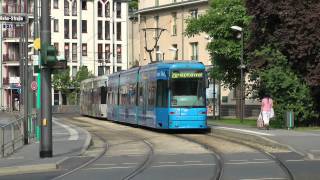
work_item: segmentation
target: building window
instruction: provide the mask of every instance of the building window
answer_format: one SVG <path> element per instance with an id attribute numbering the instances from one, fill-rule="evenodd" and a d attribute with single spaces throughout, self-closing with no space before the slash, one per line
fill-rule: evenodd
<path id="1" fill-rule="evenodd" d="M 110 4 L 108 1 L 105 5 L 105 17 L 110 17 Z"/>
<path id="2" fill-rule="evenodd" d="M 110 74 L 110 66 L 106 66 L 106 74 Z"/>
<path id="3" fill-rule="evenodd" d="M 98 3 L 98 17 L 102 17 L 102 4 L 99 0 Z"/>
<path id="4" fill-rule="evenodd" d="M 118 44 L 117 47 L 117 63 L 121 63 L 122 61 L 122 48 L 120 44 Z"/>
<path id="5" fill-rule="evenodd" d="M 77 73 L 77 66 L 72 66 L 72 77 L 75 78 Z"/>
<path id="6" fill-rule="evenodd" d="M 75 0 L 72 2 L 72 16 L 77 16 L 77 1 Z"/>
<path id="7" fill-rule="evenodd" d="M 104 66 L 98 66 L 98 76 L 100 76 L 104 75 Z"/>
<path id="8" fill-rule="evenodd" d="M 191 60 L 198 60 L 198 42 L 192 42 L 194 43 L 190 43 L 191 47 L 191 52 L 192 56 L 191 54 Z"/>
<path id="9" fill-rule="evenodd" d="M 118 67 L 117 68 L 117 72 L 121 71 L 122 69 L 122 67 L 120 66 Z"/>
<path id="10" fill-rule="evenodd" d="M 173 58 L 174 60 L 178 60 L 178 51 L 177 44 L 173 44 L 172 46 L 174 50 L 173 51 L 174 54 Z"/>
<path id="11" fill-rule="evenodd" d="M 194 9 L 190 10 L 190 13 L 191 17 L 197 19 L 198 17 L 198 10 L 197 9 Z"/>
<path id="12" fill-rule="evenodd" d="M 77 44 L 76 43 L 72 43 L 72 60 L 73 62 L 77 62 Z"/>
<path id="13" fill-rule="evenodd" d="M 58 19 L 55 19 L 53 20 L 54 24 L 54 32 L 59 32 L 59 27 L 58 24 L 59 26 Z"/>
<path id="14" fill-rule="evenodd" d="M 175 35 L 173 36 L 177 35 L 177 13 L 175 12 L 173 13 L 172 14 L 172 35 Z"/>
<path id="15" fill-rule="evenodd" d="M 122 3 L 118 2 L 116 4 L 116 16 L 117 18 L 121 18 L 121 4 Z"/>
<path id="16" fill-rule="evenodd" d="M 56 48 L 58 56 L 59 54 L 59 43 L 54 43 L 54 47 Z"/>
<path id="17" fill-rule="evenodd" d="M 109 21 L 105 21 L 105 38 L 106 40 L 110 40 L 110 22 Z"/>
<path id="18" fill-rule="evenodd" d="M 54 9 L 58 9 L 59 7 L 58 0 L 54 0 L 53 3 L 53 5 Z"/>
<path id="19" fill-rule="evenodd" d="M 64 49 L 65 59 L 66 61 L 70 61 L 69 55 L 70 53 L 69 47 L 69 43 L 65 43 Z"/>
<path id="20" fill-rule="evenodd" d="M 102 44 L 98 44 L 98 60 L 102 61 L 101 60 L 103 59 L 103 55 Z"/>
<path id="21" fill-rule="evenodd" d="M 82 10 L 87 10 L 87 0 L 82 0 Z"/>
<path id="22" fill-rule="evenodd" d="M 101 40 L 103 39 L 102 34 L 102 21 L 98 21 L 98 39 Z"/>
<path id="23" fill-rule="evenodd" d="M 106 44 L 105 47 L 105 63 L 110 63 L 110 44 Z"/>
<path id="24" fill-rule="evenodd" d="M 54 45 L 55 49 L 57 50 L 57 54 L 59 54 L 59 43 L 55 42 Z"/>
<path id="25" fill-rule="evenodd" d="M 69 16 L 69 1 L 68 0 L 64 0 L 64 14 L 65 16 Z"/>
<path id="26" fill-rule="evenodd" d="M 155 0 L 155 6 L 159 6 L 159 0 Z"/>
<path id="27" fill-rule="evenodd" d="M 72 20 L 72 39 L 77 39 L 77 20 Z"/>
<path id="28" fill-rule="evenodd" d="M 82 33 L 87 33 L 87 20 L 82 20 Z"/>
<path id="29" fill-rule="evenodd" d="M 117 35 L 117 40 L 121 41 L 120 40 L 122 39 L 121 34 L 121 22 L 117 22 L 117 33 L 116 37 Z"/>
<path id="30" fill-rule="evenodd" d="M 87 43 L 83 43 L 82 46 L 82 56 L 87 56 Z"/>
<path id="31" fill-rule="evenodd" d="M 69 20 L 65 19 L 64 22 L 64 37 L 65 39 L 69 39 Z"/>

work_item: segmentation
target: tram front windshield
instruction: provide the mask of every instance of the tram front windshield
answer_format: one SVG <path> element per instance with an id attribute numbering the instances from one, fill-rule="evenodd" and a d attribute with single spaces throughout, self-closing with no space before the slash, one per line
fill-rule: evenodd
<path id="1" fill-rule="evenodd" d="M 185 73 L 182 75 L 177 75 L 172 77 L 171 80 L 171 90 L 172 94 L 171 103 L 171 107 L 205 107 L 205 86 L 204 79 L 202 75 L 197 77 L 190 75 L 185 75 Z"/>

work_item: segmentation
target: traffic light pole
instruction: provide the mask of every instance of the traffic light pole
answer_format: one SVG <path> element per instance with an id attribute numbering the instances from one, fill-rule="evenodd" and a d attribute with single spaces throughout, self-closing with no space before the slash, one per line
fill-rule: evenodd
<path id="1" fill-rule="evenodd" d="M 42 104 L 41 109 L 41 127 L 40 150 L 40 158 L 52 157 L 52 120 L 51 87 L 51 68 L 47 65 L 43 66 L 42 62 L 47 61 L 48 56 L 47 55 L 47 48 L 50 43 L 51 45 L 50 21 L 49 10 L 48 12 L 50 0 L 41 0 L 41 30 L 40 34 L 41 44 L 41 91 L 42 89 L 41 96 L 41 100 Z"/>

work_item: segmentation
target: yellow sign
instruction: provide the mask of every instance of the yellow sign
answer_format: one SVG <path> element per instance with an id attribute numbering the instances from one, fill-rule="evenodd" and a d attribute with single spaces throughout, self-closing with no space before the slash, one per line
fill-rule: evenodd
<path id="1" fill-rule="evenodd" d="M 203 77 L 203 73 L 202 72 L 198 73 L 179 73 L 173 72 L 171 76 L 173 78 L 171 79 L 180 78 L 201 78 Z"/>
<path id="2" fill-rule="evenodd" d="M 36 38 L 33 43 L 34 45 L 34 49 L 38 50 L 41 49 L 41 43 L 40 38 Z"/>
<path id="3" fill-rule="evenodd" d="M 47 126 L 47 119 L 43 119 L 42 121 L 42 125 L 45 126 Z"/>

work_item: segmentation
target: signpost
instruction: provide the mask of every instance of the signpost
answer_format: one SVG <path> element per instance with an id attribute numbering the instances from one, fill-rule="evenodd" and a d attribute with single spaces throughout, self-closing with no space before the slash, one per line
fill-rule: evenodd
<path id="1" fill-rule="evenodd" d="M 37 89 L 37 82 L 36 81 L 32 81 L 31 84 L 31 89 L 34 91 L 38 90 Z"/>
<path id="2" fill-rule="evenodd" d="M 28 23 L 28 19 L 26 15 L 22 14 L 0 14 L 0 20 L 1 22 L 12 23 Z"/>

